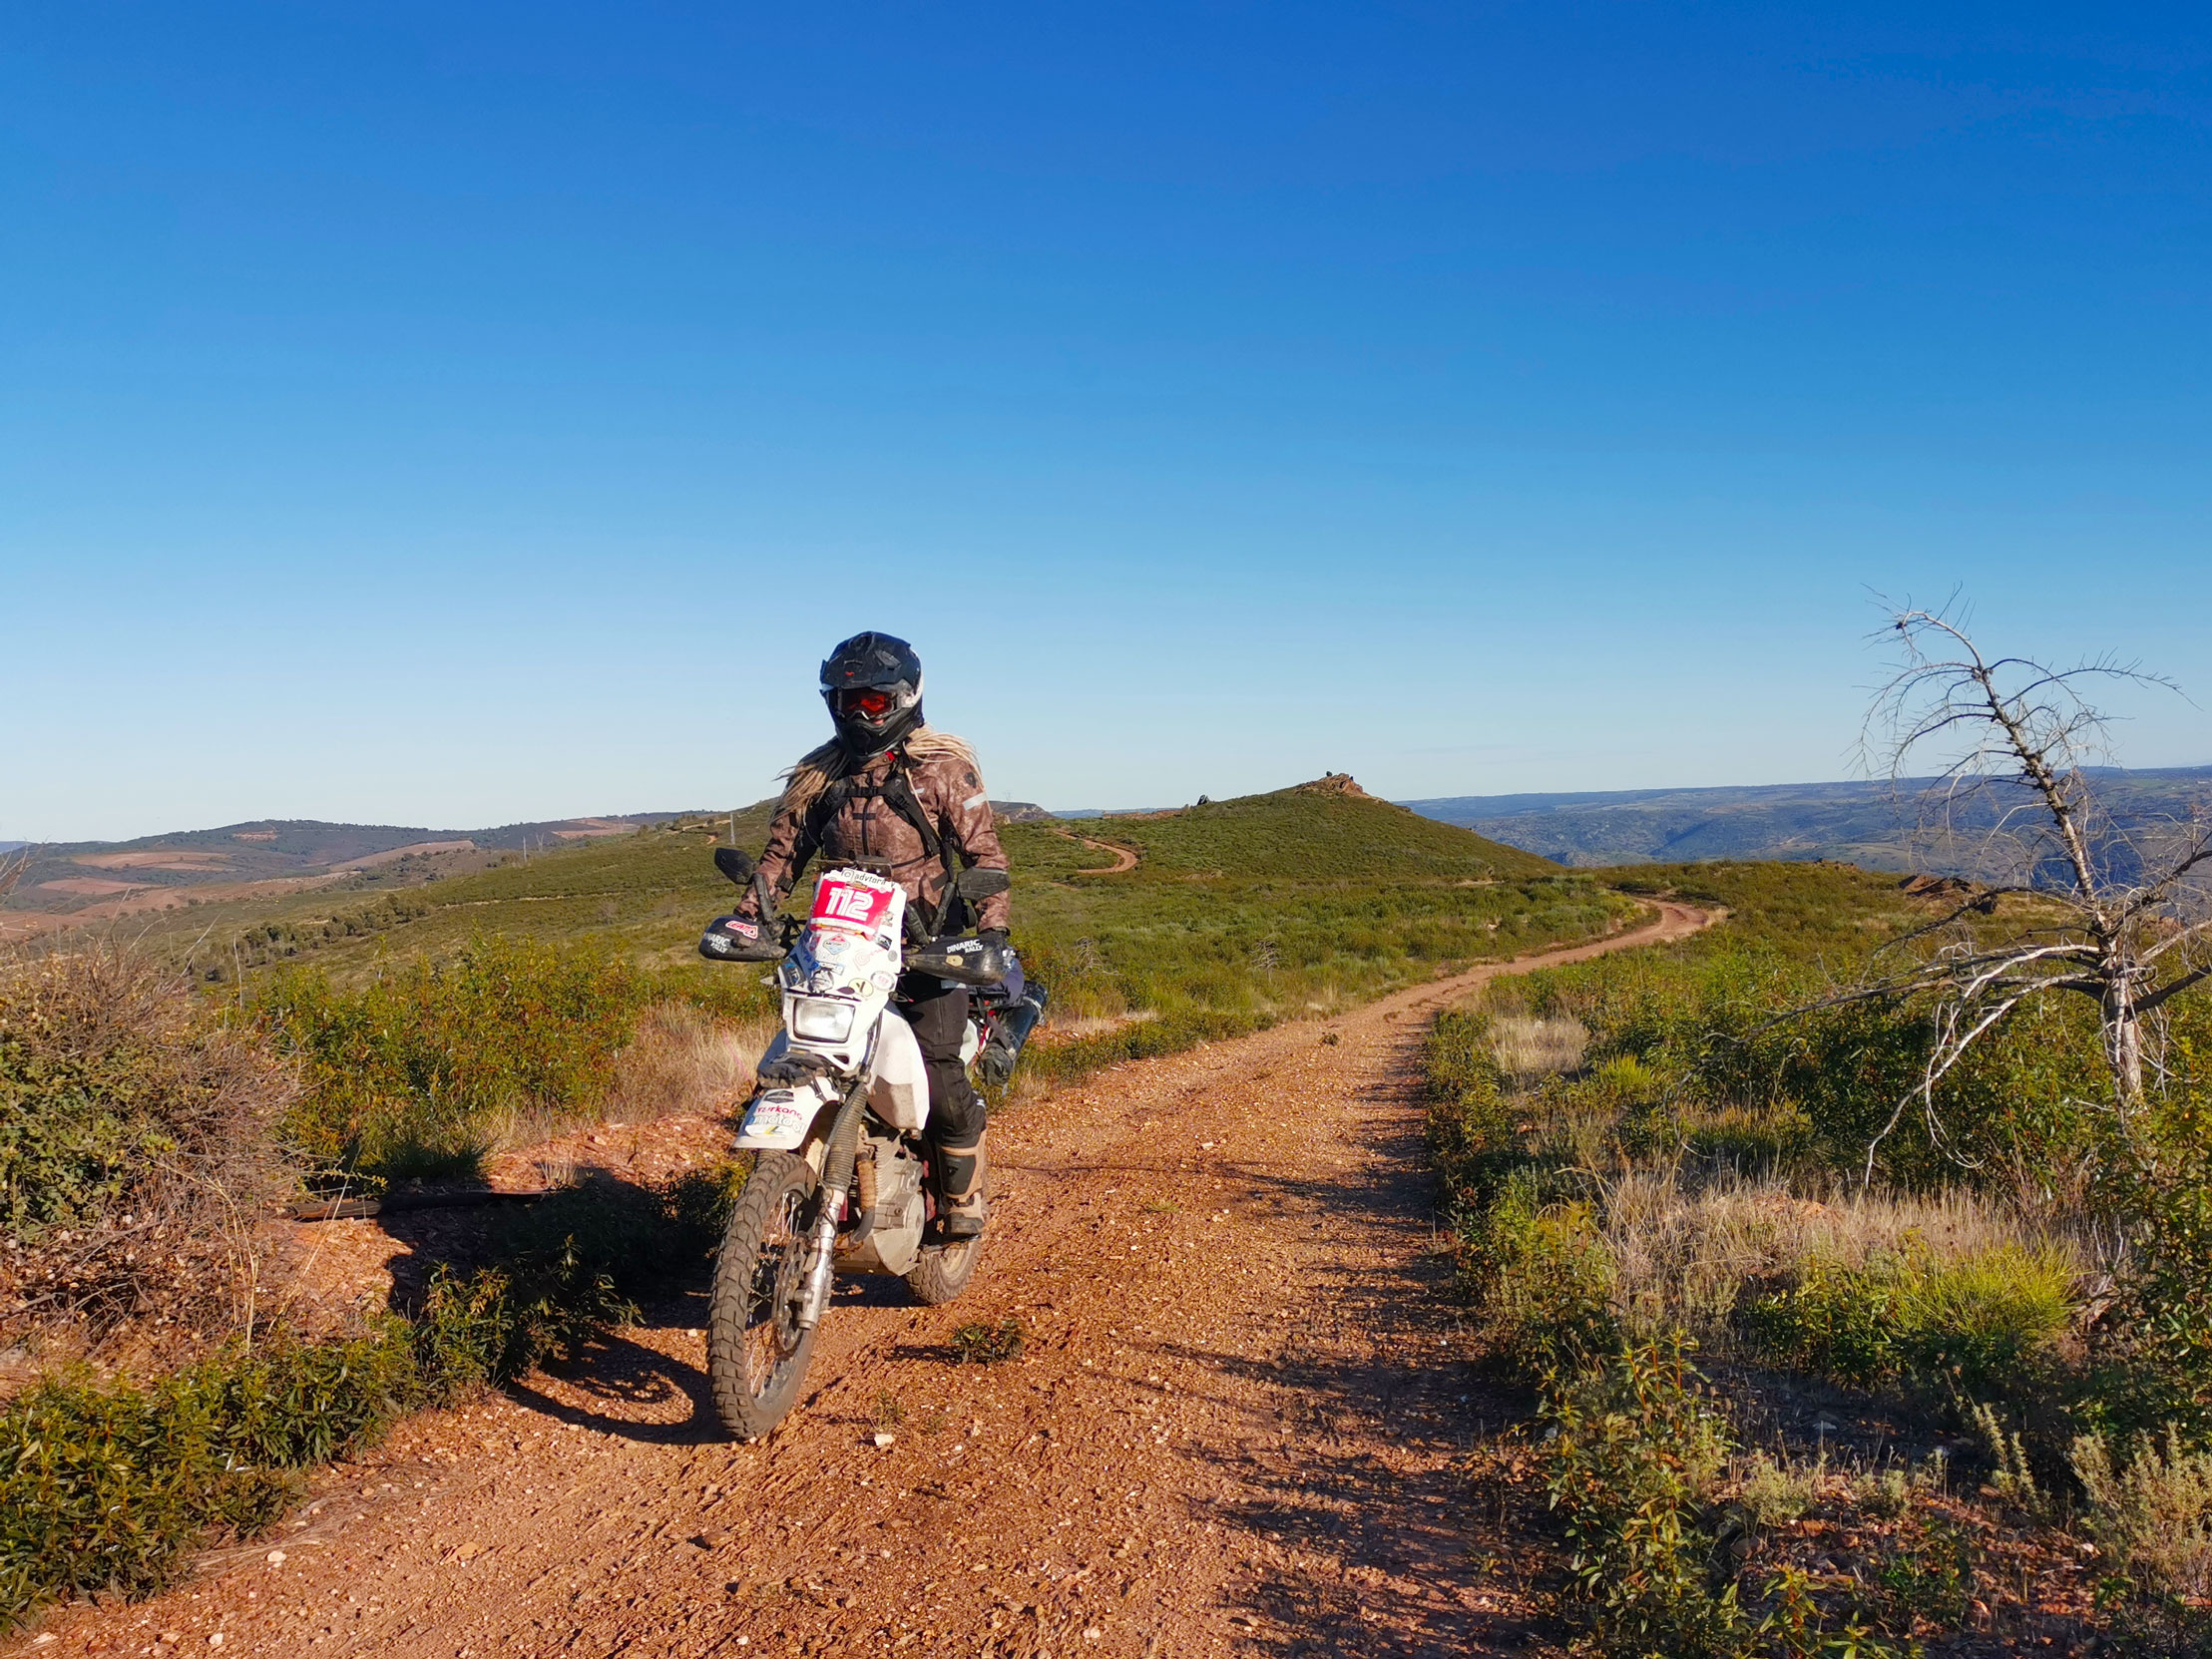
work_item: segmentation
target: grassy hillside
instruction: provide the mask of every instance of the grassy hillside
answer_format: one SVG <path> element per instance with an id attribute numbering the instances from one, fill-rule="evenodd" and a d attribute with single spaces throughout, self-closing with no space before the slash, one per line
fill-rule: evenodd
<path id="1" fill-rule="evenodd" d="M 522 823 L 467 831 L 299 820 L 265 820 L 122 841 L 32 846 L 12 890 L 0 893 L 0 944 L 84 925 L 126 922 L 143 928 L 151 917 L 209 906 L 250 904 L 314 893 L 325 908 L 342 896 L 416 886 L 485 870 L 538 849 L 629 834 L 642 825 L 678 816 L 659 814 Z"/>
<path id="2" fill-rule="evenodd" d="M 763 845 L 770 805 L 730 815 L 692 817 L 386 891 L 298 892 L 198 905 L 153 916 L 141 938 L 309 1065 L 311 1088 L 291 1119 L 291 1143 L 314 1164 L 383 1172 L 465 1165 L 519 1133 L 601 1109 L 638 1022 L 665 1008 L 678 1036 L 705 1020 L 747 1021 L 770 1013 L 774 1000 L 759 971 L 700 962 L 694 949 L 703 924 L 739 898 L 710 863 L 715 844 Z M 1015 872 L 1016 939 L 1033 974 L 1054 993 L 1054 1025 L 1026 1069 L 1033 1081 L 1336 1007 L 1470 963 L 1593 936 L 1632 912 L 1635 903 L 1590 880 L 1360 794 L 1342 780 L 1099 827 L 1137 856 L 1130 870 L 1052 819 L 1002 827 Z M 810 881 L 790 901 L 802 913 L 812 897 Z"/>
<path id="3" fill-rule="evenodd" d="M 1233 873 L 1244 877 L 1315 881 L 1335 879 L 1406 880 L 1522 880 L 1554 877 L 1562 872 L 1551 861 L 1371 797 L 1302 787 L 1186 808 L 1179 813 L 1086 821 L 1082 833 L 1138 848 L 1146 862 L 1159 871 L 1201 875 Z"/>
<path id="4" fill-rule="evenodd" d="M 1094 983 L 1094 1002 L 1142 1007 L 1162 965 L 1185 970 L 1202 961 L 1241 975 L 1255 954 L 1270 973 L 1296 980 L 1338 966 L 1337 996 L 1598 926 L 1609 907 L 1596 885 L 1532 856 L 1370 798 L 1286 790 L 1155 817 L 1067 826 L 1051 820 L 1001 827 L 1016 873 L 1017 938 L 1032 956 L 1067 955 L 1064 977 L 1091 981 L 1135 976 L 1116 998 Z M 341 980 L 363 978 L 394 957 L 449 954 L 479 934 L 595 943 L 659 968 L 688 965 L 702 923 L 737 897 L 710 866 L 711 847 L 727 841 L 732 815 L 690 818 L 397 891 L 299 894 L 199 907 L 153 919 L 150 937 L 222 982 L 233 967 L 311 961 Z M 1127 874 L 1086 878 L 1113 861 L 1076 840 L 1078 832 L 1135 849 L 1140 862 Z M 733 815 L 738 843 L 756 852 L 764 842 L 771 805 L 764 801 Z M 1232 996 L 1225 983 L 1204 1001 Z"/>
<path id="5" fill-rule="evenodd" d="M 1071 826 L 1010 826 L 1004 833 L 1016 870 L 1017 936 L 1076 1014 L 1196 1007 L 1245 1011 L 1329 1007 L 1462 964 L 1596 932 L 1629 907 L 1591 881 L 1376 800 L 1290 790 L 1200 806 L 1177 815 L 1084 823 L 1079 833 L 1135 850 L 1139 863 L 1126 873 L 1084 876 L 1110 861 L 1068 840 Z"/>

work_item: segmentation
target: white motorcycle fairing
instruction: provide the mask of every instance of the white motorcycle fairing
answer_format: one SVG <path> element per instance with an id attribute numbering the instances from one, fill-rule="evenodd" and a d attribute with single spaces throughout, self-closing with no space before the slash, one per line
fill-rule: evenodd
<path id="1" fill-rule="evenodd" d="M 783 1028 L 761 1059 L 773 1075 L 775 1062 L 800 1052 L 821 1061 L 821 1069 L 803 1080 L 761 1086 L 749 1106 L 734 1146 L 739 1150 L 799 1151 L 824 1133 L 847 1084 L 865 1083 L 871 1107 L 883 1122 L 901 1132 L 920 1133 L 929 1116 L 928 1079 L 912 1029 L 889 1008 L 899 978 L 906 897 L 897 883 L 869 872 L 841 867 L 822 873 L 807 928 L 776 972 L 782 995 Z"/>
<path id="2" fill-rule="evenodd" d="M 920 1133 L 925 1128 L 930 1112 L 929 1087 L 922 1054 L 910 1024 L 888 1008 L 879 1018 L 873 1053 L 869 1103 L 876 1116 L 889 1126 L 907 1133 Z"/>

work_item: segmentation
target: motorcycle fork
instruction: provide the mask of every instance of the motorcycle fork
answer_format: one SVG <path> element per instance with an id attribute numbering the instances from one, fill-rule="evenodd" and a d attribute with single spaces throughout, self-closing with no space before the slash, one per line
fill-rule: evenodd
<path id="1" fill-rule="evenodd" d="M 803 1331 L 817 1326 L 825 1311 L 834 1277 L 834 1247 L 844 1205 L 841 1193 L 834 1198 L 826 1198 L 812 1235 L 807 1276 L 796 1316 L 796 1324 Z"/>
<path id="2" fill-rule="evenodd" d="M 832 1122 L 827 1141 L 820 1187 L 823 1202 L 813 1230 L 806 1281 L 795 1321 L 805 1331 L 818 1325 L 826 1309 L 834 1277 L 835 1242 L 847 1210 L 849 1190 L 854 1180 L 861 1109 L 868 1092 L 864 1080 L 849 1088 Z"/>

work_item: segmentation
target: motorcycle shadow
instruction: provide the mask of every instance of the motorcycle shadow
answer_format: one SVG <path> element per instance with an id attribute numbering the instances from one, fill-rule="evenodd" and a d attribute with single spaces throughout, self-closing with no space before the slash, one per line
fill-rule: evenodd
<path id="1" fill-rule="evenodd" d="M 726 1439 L 711 1406 L 706 1375 L 701 1365 L 694 1365 L 628 1335 L 615 1335 L 596 1345 L 578 1360 L 547 1370 L 542 1380 L 562 1386 L 558 1395 L 541 1385 L 538 1373 L 509 1382 L 505 1390 L 511 1398 L 562 1424 L 642 1444 L 673 1446 L 702 1445 Z"/>

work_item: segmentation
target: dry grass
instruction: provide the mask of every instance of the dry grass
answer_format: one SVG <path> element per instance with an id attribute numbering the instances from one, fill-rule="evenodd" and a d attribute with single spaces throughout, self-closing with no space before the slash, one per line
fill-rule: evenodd
<path id="1" fill-rule="evenodd" d="M 692 1005 L 668 1003 L 650 1009 L 642 1018 L 634 1040 L 618 1057 L 603 1114 L 611 1120 L 639 1122 L 679 1115 L 710 1115 L 739 1107 L 751 1092 L 756 1062 L 779 1027 L 766 1017 L 739 1025 L 716 1019 Z"/>
<path id="2" fill-rule="evenodd" d="M 1057 1004 L 1047 1015 L 1040 1034 L 1048 1042 L 1068 1040 L 1108 1033 L 1159 1018 L 1156 1010 L 1137 1010 L 1106 1014 L 1073 1015 L 1062 1019 Z"/>
<path id="3" fill-rule="evenodd" d="M 2121 1569 L 2148 1579 L 2154 1586 L 2174 1594 L 2201 1597 L 2212 1594 L 2212 1453 L 2188 1451 L 2170 1426 L 2162 1443 L 2147 1434 L 2135 1437 L 2123 1463 L 2116 1466 L 2108 1443 L 2099 1436 L 2082 1436 L 2073 1446 L 2071 1460 L 2086 1500 L 2085 1527 Z"/>
<path id="4" fill-rule="evenodd" d="M 0 966 L 0 1338 L 45 1363 L 82 1355 L 106 1363 L 168 1353 L 252 1329 L 262 1308 L 266 1241 L 256 1223 L 275 1200 L 296 1190 L 297 1174 L 279 1150 L 275 1127 L 299 1093 L 296 1071 L 222 1019 L 181 977 L 127 946 L 111 943 Z"/>
<path id="5" fill-rule="evenodd" d="M 738 1111 L 753 1093 L 757 1060 L 780 1028 L 772 1016 L 732 1023 L 689 1004 L 656 1004 L 640 1016 L 635 1037 L 615 1057 L 605 1094 L 581 1113 L 566 1102 L 552 1106 L 508 1106 L 482 1114 L 477 1125 L 484 1157 L 530 1149 L 566 1137 L 589 1125 L 645 1123 L 675 1116 L 713 1116 Z M 567 1177 L 546 1163 L 546 1184 L 559 1185 Z"/>
<path id="6" fill-rule="evenodd" d="M 1778 1180 L 1726 1175 L 1692 1188 L 1673 1170 L 1635 1170 L 1607 1182 L 1602 1207 L 1604 1237 L 1617 1265 L 1616 1304 L 1627 1329 L 1647 1336 L 1683 1327 L 1709 1347 L 1727 1347 L 1731 1318 L 1746 1285 L 1795 1279 L 1814 1260 L 1857 1268 L 1880 1256 L 1919 1250 L 1938 1263 L 1967 1262 L 2008 1249 L 2059 1255 L 2082 1280 L 2095 1270 L 2094 1249 L 2077 1235 L 2038 1223 L 1994 1201 L 1959 1189 L 1923 1197 L 1851 1190 L 1823 1201 L 1799 1196 Z"/>
<path id="7" fill-rule="evenodd" d="M 1579 1069 L 1589 1037 L 1587 1030 L 1576 1019 L 1502 1015 L 1491 1021 L 1488 1045 L 1502 1074 L 1523 1087 L 1542 1077 Z"/>

